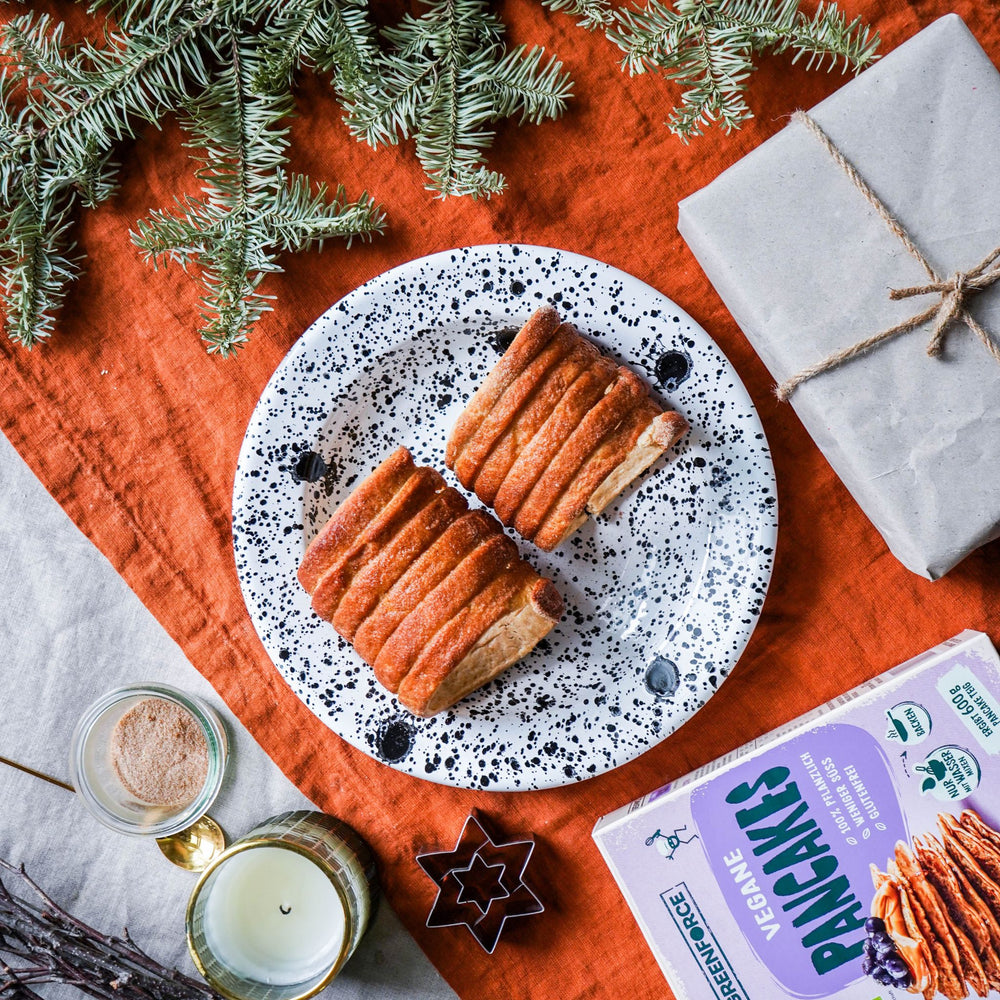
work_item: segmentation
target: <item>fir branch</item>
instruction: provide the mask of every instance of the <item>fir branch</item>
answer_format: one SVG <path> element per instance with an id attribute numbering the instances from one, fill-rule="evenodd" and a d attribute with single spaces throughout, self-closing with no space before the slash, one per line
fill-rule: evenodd
<path id="1" fill-rule="evenodd" d="M 200 95 L 186 103 L 187 127 L 192 132 L 202 165 L 196 173 L 204 185 L 205 199 L 197 211 L 193 200 L 188 202 L 188 215 L 174 228 L 172 258 L 197 257 L 203 277 L 203 336 L 210 352 L 228 356 L 246 341 L 249 329 L 270 306 L 257 289 L 265 273 L 276 269 L 252 216 L 258 200 L 269 192 L 272 173 L 284 163 L 287 129 L 281 123 L 289 109 L 287 97 L 255 94 L 252 81 L 260 70 L 259 54 L 243 44 L 237 32 L 229 31 L 227 61 Z M 158 259 L 152 248 L 163 245 L 163 237 L 155 238 L 157 219 L 154 215 L 133 234 L 133 240 L 156 265 Z M 207 228 L 202 224 L 210 218 L 213 224 Z"/>
<path id="2" fill-rule="evenodd" d="M 363 88 L 353 95 L 348 106 L 348 124 L 354 134 L 376 148 L 415 135 L 417 155 L 428 177 L 428 188 L 443 197 L 455 195 L 487 196 L 503 191 L 504 177 L 485 166 L 485 155 L 495 135 L 488 126 L 503 118 L 518 116 L 524 121 L 539 121 L 561 114 L 570 95 L 569 79 L 558 61 L 550 58 L 543 68 L 541 50 L 522 48 L 505 54 L 502 46 L 503 26 L 488 10 L 485 0 L 431 0 L 422 16 L 405 15 L 400 24 L 382 32 L 391 49 L 376 60 L 375 68 L 380 85 Z"/>
<path id="3" fill-rule="evenodd" d="M 29 346 L 48 336 L 81 259 L 68 239 L 77 204 L 91 208 L 114 193 L 118 169 L 112 150 L 172 108 L 182 106 L 197 155 L 205 197 L 178 201 L 174 212 L 155 212 L 137 227 L 134 239 L 155 265 L 172 259 L 185 266 L 197 259 L 203 286 L 204 336 L 212 353 L 231 354 L 271 303 L 258 287 L 266 274 L 280 270 L 275 258 L 281 251 L 301 249 L 335 236 L 348 239 L 381 231 L 384 217 L 366 195 L 350 203 L 340 189 L 332 197 L 303 177 L 286 178 L 287 120 L 294 107 L 288 86 L 266 96 L 254 89 L 266 70 L 257 38 L 283 32 L 296 5 L 263 0 L 98 0 L 129 32 L 107 33 L 104 45 L 64 46 L 61 26 L 44 15 L 25 15 L 0 28 L 0 55 L 9 66 L 8 77 L 0 86 L 0 201 L 6 212 L 0 231 L 0 269 L 9 335 Z M 311 60 L 315 66 L 341 52 L 344 39 L 323 29 L 317 18 L 293 40 L 296 64 Z M 323 0 L 313 5 L 316 15 L 332 21 L 334 5 L 345 31 L 371 38 L 371 29 L 358 28 L 356 0 Z M 16 83 L 28 83 L 26 105 L 16 112 L 9 98 Z"/>
<path id="4" fill-rule="evenodd" d="M 169 26 L 186 13 L 191 11 L 196 3 L 201 3 L 204 7 L 206 0 L 91 0 L 88 7 L 90 14 L 102 10 L 117 24 L 120 30 L 129 31 L 140 25 L 144 25 L 154 30 L 160 30 Z"/>
<path id="5" fill-rule="evenodd" d="M 754 69 L 753 55 L 767 49 L 777 52 L 795 51 L 794 61 L 806 56 L 808 68 L 820 68 L 828 59 L 831 66 L 841 59 L 844 67 L 858 71 L 875 59 L 879 40 L 858 18 L 849 22 L 834 4 L 822 4 L 811 20 L 799 10 L 799 0 L 675 0 L 650 0 L 644 8 L 619 10 L 607 36 L 624 51 L 623 68 L 633 75 L 653 70 L 678 83 L 683 89 L 680 105 L 672 111 L 668 126 L 685 141 L 702 134 L 706 126 L 716 124 L 729 132 L 752 115 L 744 97 L 747 79 Z"/>
<path id="6" fill-rule="evenodd" d="M 53 26 L 46 15 L 27 15 L 11 20 L 0 32 L 0 56 L 8 67 L 8 75 L 0 89 L 0 207 L 5 215 L 0 234 L 0 263 L 8 336 L 29 347 L 50 335 L 70 284 L 79 274 L 82 260 L 69 237 L 77 203 L 91 208 L 114 192 L 118 166 L 112 158 L 112 150 L 123 138 L 135 136 L 141 123 L 156 120 L 176 102 L 178 92 L 205 79 L 207 71 L 199 38 L 219 9 L 215 4 L 207 14 L 186 20 L 165 38 L 152 38 L 143 29 L 128 38 L 108 34 L 104 49 L 87 42 L 75 47 L 63 46 L 61 26 Z M 11 90 L 18 81 L 28 82 L 26 104 L 19 112 L 12 111 Z"/>
<path id="7" fill-rule="evenodd" d="M 273 296 L 266 296 L 257 289 L 267 273 L 280 270 L 264 245 L 250 233 L 230 233 L 228 237 L 209 244 L 199 256 L 204 292 L 201 300 L 203 325 L 200 332 L 210 354 L 219 354 L 222 358 L 231 356 L 246 343 L 250 329 L 272 308 Z"/>
<path id="8" fill-rule="evenodd" d="M 276 178 L 274 194 L 270 209 L 262 221 L 268 236 L 268 242 L 286 252 L 296 252 L 312 248 L 321 249 L 326 240 L 337 238 L 345 240 L 349 247 L 355 237 L 366 238 L 384 230 L 385 215 L 365 191 L 354 201 L 348 200 L 343 186 L 339 186 L 331 197 L 325 184 L 314 187 L 309 178 L 298 174 L 287 176 L 280 172 Z"/>
<path id="9" fill-rule="evenodd" d="M 72 223 L 72 200 L 65 192 L 59 197 L 47 197 L 42 193 L 49 180 L 37 164 L 29 164 L 20 172 L 20 191 L 10 191 L 13 196 L 0 228 L 0 271 L 3 281 L 0 297 L 6 317 L 8 336 L 29 349 L 50 336 L 55 327 L 56 315 L 66 296 L 70 282 L 78 276 L 81 258 L 68 236 Z"/>
<path id="10" fill-rule="evenodd" d="M 578 25 L 589 30 L 608 25 L 613 21 L 614 16 L 609 0 L 542 0 L 543 5 L 551 10 L 563 12 L 577 18 Z"/>
<path id="11" fill-rule="evenodd" d="M 261 94 L 255 89 L 267 57 L 248 35 L 231 28 L 226 41 L 227 63 L 219 67 L 207 88 L 185 104 L 186 123 L 200 166 L 196 172 L 203 184 L 204 198 L 178 200 L 176 213 L 155 212 L 137 226 L 132 239 L 155 267 L 170 259 L 186 267 L 196 259 L 203 286 L 201 334 L 211 353 L 229 356 L 245 343 L 251 328 L 271 306 L 271 299 L 258 288 L 266 275 L 282 270 L 275 259 L 281 250 L 300 250 L 334 236 L 350 238 L 380 231 L 383 217 L 366 196 L 351 204 L 340 189 L 331 201 L 324 186 L 314 192 L 307 177 L 286 177 L 287 119 L 291 109 L 291 94 Z"/>
<path id="12" fill-rule="evenodd" d="M 278 6 L 266 29 L 261 42 L 266 51 L 265 63 L 256 79 L 257 89 L 274 94 L 290 85 L 292 73 L 297 67 L 310 66 L 322 72 L 333 72 L 334 86 L 339 96 L 346 98 L 372 79 L 377 48 L 376 31 L 370 19 L 368 0 L 304 0 L 292 4 L 279 0 Z"/>
<path id="13" fill-rule="evenodd" d="M 109 32 L 103 48 L 87 42 L 60 55 L 62 73 L 73 76 L 87 95 L 83 100 L 74 100 L 74 92 L 65 93 L 53 88 L 36 88 L 28 91 L 27 107 L 33 125 L 22 129 L 9 148 L 0 151 L 0 169 L 22 160 L 28 148 L 41 148 L 53 158 L 95 146 L 105 150 L 127 138 L 135 138 L 142 123 L 157 123 L 160 117 L 175 106 L 190 85 L 206 86 L 209 78 L 208 60 L 202 43 L 207 36 L 206 28 L 222 14 L 222 2 L 215 2 L 202 16 L 182 18 L 164 38 L 141 28 L 128 36 Z M 0 38 L 0 56 L 15 63 L 18 51 L 1 47 L 6 38 Z"/>
<path id="14" fill-rule="evenodd" d="M 795 31 L 787 33 L 786 40 L 778 45 L 776 50 L 780 52 L 790 48 L 795 50 L 794 63 L 803 56 L 807 56 L 807 69 L 820 69 L 828 56 L 831 71 L 839 58 L 845 72 L 849 69 L 859 70 L 874 61 L 880 41 L 879 36 L 863 23 L 860 16 L 849 22 L 844 14 L 837 8 L 835 3 L 821 2 L 812 20 L 808 21 L 801 13 Z"/>
<path id="15" fill-rule="evenodd" d="M 544 50 L 538 46 L 528 50 L 522 46 L 507 54 L 494 68 L 490 86 L 495 92 L 495 104 L 501 118 L 520 116 L 520 123 L 540 124 L 547 119 L 553 119 L 561 116 L 572 93 L 568 78 L 562 71 L 561 64 L 552 58 L 542 66 Z"/>
<path id="16" fill-rule="evenodd" d="M 64 57 L 63 23 L 54 23 L 49 15 L 43 13 L 39 15 L 27 14 L 16 17 L 0 26 L 0 45 L 7 58 L 7 71 L 10 79 L 15 82 L 25 82 L 28 89 L 33 90 L 43 78 L 49 85 L 72 90 L 79 86 L 79 81 Z"/>
<path id="17" fill-rule="evenodd" d="M 304 40 L 321 16 L 323 8 L 327 6 L 327 0 L 302 0 L 301 3 L 283 5 L 270 25 L 263 46 L 266 54 L 264 62 L 254 79 L 255 89 L 267 93 L 279 93 L 291 84 L 292 73 L 304 59 Z"/>
<path id="18" fill-rule="evenodd" d="M 225 236 L 225 210 L 215 208 L 200 199 L 187 196 L 175 199 L 174 210 L 153 210 L 143 219 L 137 221 L 136 227 L 130 234 L 133 242 L 143 253 L 148 263 L 158 269 L 172 262 L 187 270 L 189 263 Z"/>
<path id="19" fill-rule="evenodd" d="M 762 51 L 769 48 L 779 54 L 789 49 L 795 50 L 794 63 L 804 55 L 808 56 L 807 69 L 821 69 L 828 58 L 831 70 L 838 60 L 842 60 L 844 72 L 853 67 L 856 71 L 874 60 L 878 44 L 878 35 L 873 37 L 859 16 L 850 22 L 834 3 L 821 2 L 813 18 L 809 19 L 799 9 L 799 0 L 736 0 L 725 9 L 718 11 L 715 22 L 722 30 L 746 35 L 754 51 Z"/>
<path id="20" fill-rule="evenodd" d="M 93 143 L 83 150 L 83 157 L 76 168 L 70 167 L 68 171 L 72 179 L 81 203 L 86 208 L 94 208 L 111 197 L 118 190 L 118 175 L 122 165 L 114 159 L 112 151 L 102 151 Z"/>

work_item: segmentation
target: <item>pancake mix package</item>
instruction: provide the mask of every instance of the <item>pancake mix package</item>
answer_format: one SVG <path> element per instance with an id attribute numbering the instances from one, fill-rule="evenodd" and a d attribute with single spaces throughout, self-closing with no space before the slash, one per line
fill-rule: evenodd
<path id="1" fill-rule="evenodd" d="M 1000 659 L 988 635 L 968 630 L 775 731 L 599 820 L 592 834 L 675 994 L 688 1000 L 828 997 L 874 1000 L 918 994 L 932 997 L 1000 996 Z"/>

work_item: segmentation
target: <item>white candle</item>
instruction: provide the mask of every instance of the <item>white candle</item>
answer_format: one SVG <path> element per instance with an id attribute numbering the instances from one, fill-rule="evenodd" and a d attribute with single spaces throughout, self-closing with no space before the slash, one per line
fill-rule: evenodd
<path id="1" fill-rule="evenodd" d="M 307 981 L 330 971 L 341 953 L 347 925 L 340 897 L 324 871 L 307 857 L 282 847 L 261 846 L 239 852 L 221 863 L 209 892 L 204 915 L 205 942 L 221 964 L 240 977 L 269 985 L 288 985 Z"/>

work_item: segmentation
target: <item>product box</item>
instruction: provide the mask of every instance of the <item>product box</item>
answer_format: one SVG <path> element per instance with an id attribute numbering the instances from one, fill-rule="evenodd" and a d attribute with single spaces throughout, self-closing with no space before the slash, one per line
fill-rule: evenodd
<path id="1" fill-rule="evenodd" d="M 592 834 L 678 999 L 769 1000 L 820 997 L 881 1000 L 921 993 L 926 997 L 1000 996 L 1000 659 L 987 635 L 969 630 L 773 732 L 599 820 Z"/>

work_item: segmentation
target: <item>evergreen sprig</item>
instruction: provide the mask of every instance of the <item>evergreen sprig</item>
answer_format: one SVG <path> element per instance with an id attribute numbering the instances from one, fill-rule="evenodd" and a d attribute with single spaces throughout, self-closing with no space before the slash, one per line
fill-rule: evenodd
<path id="1" fill-rule="evenodd" d="M 289 87 L 294 69 L 306 67 L 332 74 L 334 87 L 340 97 L 345 98 L 373 80 L 377 45 L 376 30 L 370 18 L 367 0 L 299 0 L 280 5 L 260 39 L 267 56 L 254 82 L 258 90 L 278 92 Z"/>
<path id="2" fill-rule="evenodd" d="M 489 126 L 503 118 L 519 117 L 522 122 L 537 122 L 561 114 L 571 93 L 569 78 L 555 58 L 545 59 L 543 50 L 522 46 L 507 53 L 502 45 L 503 25 L 489 10 L 488 0 L 430 0 L 421 16 L 406 14 L 398 25 L 382 31 L 390 50 L 377 56 L 374 69 L 378 84 L 356 91 L 348 102 L 348 124 L 353 134 L 375 148 L 415 136 L 416 154 L 428 177 L 428 188 L 443 197 L 455 195 L 488 196 L 504 190 L 504 177 L 485 166 L 485 155 L 495 135 Z"/>
<path id="3" fill-rule="evenodd" d="M 314 191 L 307 177 L 287 177 L 288 118 L 292 110 L 291 93 L 261 94 L 255 88 L 266 58 L 251 34 L 232 26 L 222 40 L 219 64 L 207 86 L 184 103 L 185 123 L 199 166 L 196 173 L 203 186 L 204 197 L 178 199 L 175 212 L 156 211 L 138 225 L 132 239 L 155 266 L 167 260 L 199 263 L 204 291 L 202 336 L 211 352 L 227 356 L 246 342 L 250 329 L 271 306 L 258 287 L 266 274 L 281 270 L 276 260 L 280 251 L 300 251 L 337 235 L 348 239 L 381 231 L 384 217 L 366 195 L 349 203 L 341 190 L 329 201 L 324 186 Z"/>
<path id="4" fill-rule="evenodd" d="M 88 41 L 76 46 L 63 45 L 61 29 L 45 15 L 25 14 L 0 27 L 0 55 L 6 66 L 0 97 L 0 270 L 2 277 L 2 300 L 10 337 L 29 347 L 50 335 L 70 284 L 80 273 L 81 257 L 70 236 L 77 206 L 92 207 L 114 194 L 118 167 L 111 153 L 122 140 L 135 137 L 144 123 L 155 122 L 173 105 L 179 90 L 208 81 L 208 71 L 201 36 L 221 11 L 218 3 L 196 13 L 188 12 L 174 20 L 169 35 L 154 35 L 141 25 L 128 35 L 108 32 L 101 47 Z M 24 84 L 25 102 L 18 110 L 12 97 L 18 84 Z"/>
<path id="5" fill-rule="evenodd" d="M 203 336 L 211 352 L 229 356 L 246 341 L 252 327 L 272 303 L 260 286 L 267 274 L 280 271 L 279 254 L 381 232 L 385 217 L 366 193 L 356 198 L 288 171 L 288 127 L 295 75 L 303 69 L 328 74 L 352 134 L 376 148 L 412 138 L 431 190 L 442 196 L 487 196 L 503 191 L 505 179 L 485 163 L 497 122 L 508 117 L 535 124 L 562 114 L 572 91 L 560 62 L 537 47 L 508 48 L 489 0 L 417 0 L 421 7 L 378 35 L 364 0 L 90 0 L 90 10 L 105 13 L 114 24 L 99 42 L 65 43 L 62 25 L 45 14 L 29 13 L 0 24 L 0 299 L 10 337 L 29 347 L 52 335 L 60 308 L 84 261 L 71 235 L 79 213 L 112 197 L 117 187 L 121 147 L 171 112 L 180 114 L 203 191 L 150 214 L 136 225 L 132 239 L 155 267 L 171 261 L 196 271 L 202 284 Z M 816 68 L 842 60 L 845 67 L 860 68 L 873 59 L 879 37 L 826 1 L 808 18 L 793 0 L 651 0 L 645 8 L 614 11 L 609 0 L 540 0 L 550 9 L 567 13 L 587 28 L 602 28 L 625 52 L 623 66 L 631 73 L 659 71 L 686 88 L 669 126 L 686 140 L 714 122 L 729 131 L 751 115 L 743 94 L 759 51 L 790 52 Z"/>
<path id="6" fill-rule="evenodd" d="M 589 29 L 594 29 L 611 24 L 614 18 L 610 0 L 542 0 L 543 5 L 551 10 L 564 12 L 576 18 L 579 26 Z"/>
<path id="7" fill-rule="evenodd" d="M 839 61 L 856 72 L 874 60 L 880 38 L 857 18 L 851 21 L 832 3 L 822 2 L 811 19 L 799 9 L 799 0 L 678 0 L 673 4 L 659 0 L 650 0 L 644 8 L 618 10 L 607 36 L 624 51 L 623 68 L 633 75 L 650 71 L 659 72 L 684 88 L 680 104 L 670 113 L 669 129 L 686 141 L 703 133 L 705 126 L 718 125 L 728 133 L 753 115 L 745 99 L 746 81 L 755 68 L 753 57 L 764 50 L 795 52 L 793 61 L 806 57 L 809 68 L 832 67 Z"/>
<path id="8" fill-rule="evenodd" d="M 7 67 L 0 93 L 0 272 L 0 289 L 10 337 L 29 347 L 50 336 L 72 280 L 78 276 L 83 258 L 70 238 L 78 207 L 92 208 L 115 193 L 118 169 L 113 150 L 173 109 L 181 112 L 191 136 L 204 197 L 179 199 L 173 212 L 156 211 L 138 225 L 133 238 L 154 265 L 170 260 L 197 264 L 203 286 L 203 336 L 211 352 L 228 355 L 246 341 L 250 329 L 271 303 L 258 287 L 267 273 L 281 270 L 277 254 L 321 244 L 327 238 L 365 236 L 381 230 L 384 217 L 365 193 L 352 202 L 339 187 L 333 195 L 304 177 L 286 175 L 287 120 L 293 109 L 289 65 L 284 86 L 276 93 L 261 93 L 260 80 L 273 71 L 274 45 L 259 42 L 287 36 L 289 6 L 278 0 L 111 0 L 103 5 L 120 21 L 118 32 L 107 31 L 102 44 L 65 45 L 61 26 L 45 15 L 23 14 L 0 27 L 0 56 Z M 318 42 L 315 30 L 301 32 L 294 58 L 325 66 L 338 59 L 343 39 L 334 32 Z M 17 111 L 13 94 L 19 86 L 26 96 Z M 341 21 L 357 32 L 357 21 L 349 14 Z M 327 17 L 332 3 L 316 6 Z"/>

